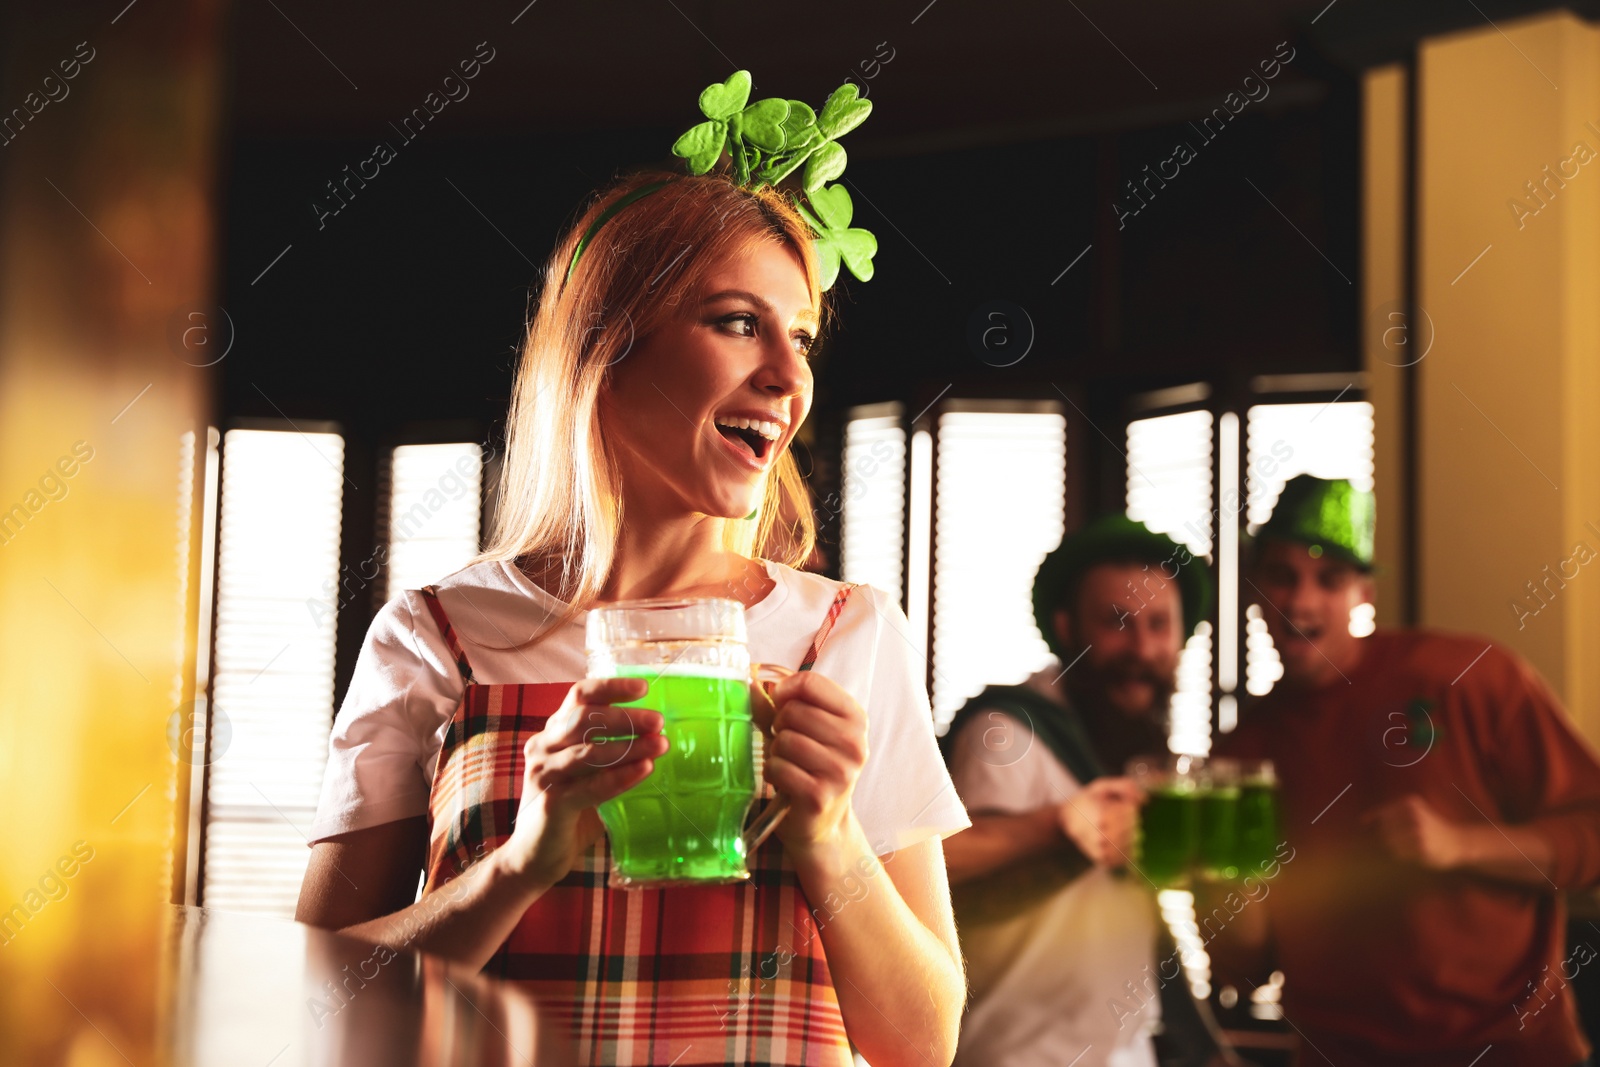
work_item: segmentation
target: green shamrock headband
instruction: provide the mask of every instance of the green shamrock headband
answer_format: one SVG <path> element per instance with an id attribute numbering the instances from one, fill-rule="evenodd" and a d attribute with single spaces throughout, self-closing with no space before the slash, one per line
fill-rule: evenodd
<path id="1" fill-rule="evenodd" d="M 847 82 L 832 93 L 819 114 L 803 102 L 771 97 L 747 105 L 751 84 L 749 71 L 739 70 L 722 83 L 713 83 L 700 94 L 699 107 L 707 119 L 681 135 L 671 148 L 674 155 L 686 159 L 690 175 L 705 175 L 729 151 L 734 184 L 748 188 L 777 184 L 803 166 L 802 193 L 806 204 L 791 200 L 812 229 L 821 272 L 821 289 L 832 288 L 842 261 L 859 281 L 870 280 L 878 241 L 870 231 L 850 226 L 854 206 L 844 186 L 826 184 L 841 177 L 847 162 L 845 150 L 836 140 L 863 122 L 871 112 L 872 102 L 858 98 L 855 84 Z M 580 256 L 602 224 L 630 204 L 670 183 L 658 182 L 641 187 L 610 206 L 585 232 L 574 252 L 567 274 L 569 281 Z"/>

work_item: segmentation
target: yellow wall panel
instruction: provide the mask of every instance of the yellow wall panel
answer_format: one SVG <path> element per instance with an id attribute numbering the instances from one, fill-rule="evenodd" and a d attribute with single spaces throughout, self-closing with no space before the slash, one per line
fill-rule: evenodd
<path id="1" fill-rule="evenodd" d="M 2 1063 L 158 1063 L 163 931 L 187 781 L 167 737 L 168 719 L 193 686 L 195 634 L 192 507 L 180 497 L 185 433 L 205 440 L 214 374 L 172 342 L 172 316 L 212 300 L 215 166 L 221 29 L 216 3 L 142 6 L 112 27 L 104 10 L 89 20 L 72 5 L 47 6 L 16 22 L 11 70 L 19 78 L 75 61 L 70 94 L 40 110 L 7 145 L 0 209 L 0 656 L 0 804 L 7 815 L 6 847 L 0 857 L 0 1053 Z M 13 80 L 4 98 L 21 100 L 32 87 Z"/>
<path id="2" fill-rule="evenodd" d="M 1595 704 L 1592 619 L 1600 599 L 1600 570 L 1570 562 L 1580 541 L 1599 555 L 1600 505 L 1593 452 L 1600 443 L 1595 367 L 1600 281 L 1600 31 L 1563 12 L 1425 41 L 1419 59 L 1419 301 L 1438 331 L 1433 349 L 1419 366 L 1420 620 L 1426 624 L 1480 633 L 1505 642 L 1529 658 L 1559 691 L 1591 737 L 1600 736 L 1600 710 Z"/>

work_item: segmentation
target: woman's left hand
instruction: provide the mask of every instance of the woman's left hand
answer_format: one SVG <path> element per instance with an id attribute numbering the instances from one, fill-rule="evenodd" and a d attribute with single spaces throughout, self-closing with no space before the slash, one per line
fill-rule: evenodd
<path id="1" fill-rule="evenodd" d="M 768 691 L 777 710 L 772 723 L 772 738 L 768 741 L 765 777 L 792 805 L 773 832 L 793 855 L 842 843 L 850 815 L 853 789 L 868 756 L 867 713 L 849 693 L 827 677 L 807 670 L 781 680 Z"/>

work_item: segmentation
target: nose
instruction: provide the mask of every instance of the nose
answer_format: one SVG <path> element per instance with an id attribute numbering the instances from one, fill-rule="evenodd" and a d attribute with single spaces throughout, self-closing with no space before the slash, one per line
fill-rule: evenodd
<path id="1" fill-rule="evenodd" d="M 1131 648 L 1138 659 L 1147 664 L 1155 661 L 1160 651 L 1163 638 L 1153 627 L 1141 621 L 1135 624 L 1131 638 Z"/>
<path id="2" fill-rule="evenodd" d="M 793 339 L 785 334 L 773 338 L 764 348 L 762 362 L 755 375 L 754 384 L 766 394 L 781 399 L 804 395 L 811 385 L 812 373 L 806 358 L 796 350 Z"/>
<path id="3" fill-rule="evenodd" d="M 1154 650 L 1155 644 L 1153 635 L 1147 627 L 1140 626 L 1136 628 L 1133 650 L 1140 660 L 1149 661 Z"/>
<path id="4" fill-rule="evenodd" d="M 1314 584 L 1309 581 L 1302 580 L 1299 576 L 1295 576 L 1284 591 L 1283 600 L 1284 613 L 1291 618 L 1297 618 L 1312 613 L 1316 602 Z"/>

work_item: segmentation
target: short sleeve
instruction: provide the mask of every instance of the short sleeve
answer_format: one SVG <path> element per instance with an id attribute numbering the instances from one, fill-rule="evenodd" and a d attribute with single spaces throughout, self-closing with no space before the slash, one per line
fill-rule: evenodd
<path id="1" fill-rule="evenodd" d="M 951 774 L 967 811 L 988 814 L 1022 814 L 1067 800 L 1082 786 L 1058 761 L 1027 724 L 999 709 L 981 707 L 949 743 L 951 752 Z"/>
<path id="2" fill-rule="evenodd" d="M 436 626 L 417 626 L 417 611 L 426 611 L 419 592 L 408 590 L 386 603 L 370 625 L 344 699 L 333 724 L 320 799 L 309 842 L 426 813 L 439 729 L 450 719 L 464 691 L 464 683 Z"/>
<path id="3" fill-rule="evenodd" d="M 815 670 L 841 682 L 863 704 L 868 716 L 868 758 L 854 789 L 853 808 L 875 853 L 886 854 L 929 839 L 946 837 L 971 825 L 937 747 L 925 678 L 925 662 L 912 641 L 908 622 L 899 605 L 874 586 L 858 585 L 847 608 L 820 653 Z M 865 678 L 864 695 L 850 681 Z"/>

